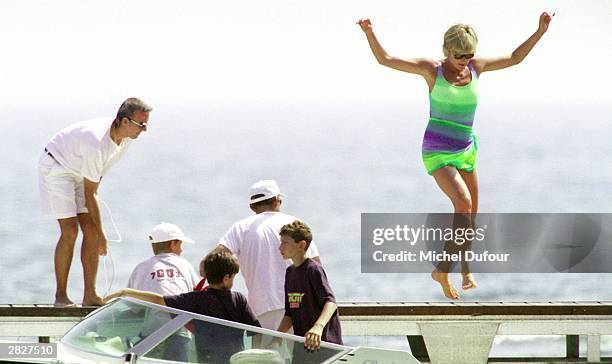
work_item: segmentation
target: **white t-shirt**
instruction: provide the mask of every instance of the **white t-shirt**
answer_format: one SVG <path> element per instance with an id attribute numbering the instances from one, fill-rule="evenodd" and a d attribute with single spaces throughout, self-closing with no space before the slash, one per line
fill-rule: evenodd
<path id="1" fill-rule="evenodd" d="M 280 242 L 279 232 L 282 227 L 299 219 L 293 216 L 278 212 L 271 211 L 254 215 L 233 224 L 224 236 L 220 239 L 219 243 L 227 247 L 238 258 L 240 265 L 240 270 L 244 278 L 248 291 L 248 303 L 256 316 L 269 311 L 284 308 L 284 284 L 286 268 L 291 264 L 291 260 L 284 260 L 279 252 Z M 312 241 L 306 254 L 307 258 L 319 256 L 318 248 Z"/>
<path id="2" fill-rule="evenodd" d="M 128 288 L 132 288 L 157 293 L 165 296 L 170 295 L 177 295 L 192 291 L 199 280 L 198 276 L 193 267 L 189 262 L 173 253 L 164 253 L 152 257 L 147 260 L 140 263 L 133 270 L 128 282 Z"/>
<path id="3" fill-rule="evenodd" d="M 113 118 L 97 118 L 76 123 L 69 126 L 57 133 L 49 142 L 46 147 L 56 160 L 70 172 L 94 182 L 99 182 L 101 178 L 123 155 L 131 142 L 131 138 L 124 138 L 119 146 L 110 138 L 110 134 Z"/>
<path id="4" fill-rule="evenodd" d="M 147 260 L 140 263 L 133 270 L 128 282 L 128 288 L 130 288 L 157 293 L 165 296 L 172 295 L 177 295 L 189 292 L 193 290 L 198 281 L 198 276 L 190 263 L 186 260 L 173 253 L 163 253 L 152 257 Z M 141 331 L 142 335 L 148 335 L 171 319 L 171 317 L 168 313 L 160 311 L 153 311 L 151 314 L 148 310 Z M 177 334 L 181 336 L 190 337 L 189 331 L 182 329 Z"/>

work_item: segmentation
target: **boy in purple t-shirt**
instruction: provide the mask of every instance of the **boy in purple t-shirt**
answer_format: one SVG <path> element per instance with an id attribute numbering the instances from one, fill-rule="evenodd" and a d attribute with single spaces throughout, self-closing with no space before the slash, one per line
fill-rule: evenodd
<path id="1" fill-rule="evenodd" d="M 286 332 L 293 326 L 295 335 L 304 336 L 306 340 L 304 345 L 307 350 L 312 351 L 320 348 L 321 341 L 342 344 L 341 329 L 334 295 L 330 287 L 324 270 L 319 263 L 304 256 L 312 240 L 312 234 L 310 228 L 304 223 L 300 221 L 296 221 L 283 226 L 280 231 L 280 252 L 284 259 L 292 259 L 293 265 L 287 268 L 285 280 L 285 315 L 276 331 Z M 295 350 L 294 357 L 304 350 Z"/>

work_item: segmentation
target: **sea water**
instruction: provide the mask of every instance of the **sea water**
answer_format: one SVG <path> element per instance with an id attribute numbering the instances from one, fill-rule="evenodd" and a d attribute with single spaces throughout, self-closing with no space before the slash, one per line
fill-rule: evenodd
<path id="1" fill-rule="evenodd" d="M 147 237 L 150 228 L 161 221 L 177 223 L 197 244 L 184 246 L 183 256 L 196 267 L 201 257 L 211 249 L 232 223 L 251 214 L 247 205 L 248 186 L 259 179 L 276 179 L 285 195 L 283 211 L 300 217 L 312 227 L 330 283 L 339 301 L 446 301 L 439 287 L 427 274 L 360 274 L 360 214 L 364 212 L 451 212 L 451 205 L 424 170 L 420 160 L 420 145 L 426 122 L 426 110 L 402 106 L 337 106 L 304 104 L 291 106 L 199 107 L 176 105 L 174 109 L 162 108 L 151 113 L 149 130 L 133 143 L 126 155 L 103 180 L 98 194 L 109 205 L 123 242 L 109 243 L 110 253 L 98 274 L 98 292 L 105 293 L 112 278 L 112 291 L 124 287 L 134 266 L 152 254 Z M 480 138 L 478 168 L 481 212 L 608 212 L 612 194 L 612 146 L 607 122 L 592 115 L 610 115 L 610 106 L 598 105 L 585 109 L 553 104 L 513 104 L 511 112 L 492 102 L 479 108 L 475 129 Z M 3 257 L 0 264 L 0 303 L 52 303 L 54 291 L 53 254 L 58 235 L 57 223 L 40 217 L 36 163 L 48 139 L 58 130 L 81 119 L 100 116 L 87 110 L 42 109 L 32 110 L 3 110 L 0 126 L 3 137 L 0 158 L 0 236 Z M 460 293 L 462 301 L 612 301 L 610 274 L 558 274 L 476 274 L 478 289 Z M 516 338 L 497 338 L 493 355 L 510 355 L 519 346 L 522 352 L 546 354 L 546 350 L 563 353 L 563 342 L 551 340 L 544 347 L 535 337 L 517 344 Z M 82 272 L 77 244 L 69 281 L 71 299 L 80 301 L 82 293 Z M 369 344 L 406 348 L 405 339 L 391 340 L 367 338 Z M 109 240 L 116 237 L 107 210 L 102 211 Z M 246 292 L 243 281 L 238 279 L 236 289 Z M 609 344 L 604 344 L 604 354 L 612 352 Z M 453 275 L 455 285 L 460 286 L 459 275 Z"/>

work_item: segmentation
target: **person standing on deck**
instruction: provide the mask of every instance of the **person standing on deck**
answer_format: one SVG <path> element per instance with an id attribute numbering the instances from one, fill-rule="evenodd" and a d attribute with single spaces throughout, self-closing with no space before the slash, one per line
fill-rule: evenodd
<path id="1" fill-rule="evenodd" d="M 38 162 L 39 185 L 43 214 L 46 217 L 57 219 L 60 229 L 60 237 L 57 243 L 54 260 L 56 281 L 55 304 L 59 306 L 75 305 L 67 295 L 67 282 L 76 239 L 80 226 L 83 236 L 81 251 L 81 259 L 84 275 L 84 288 L 83 305 L 103 305 L 102 298 L 96 294 L 96 280 L 99 256 L 107 254 L 107 240 L 103 229 L 97 195 L 97 191 L 102 178 L 115 163 L 122 157 L 129 146 L 132 139 L 137 139 L 142 132 L 147 130 L 149 115 L 153 108 L 137 98 L 129 98 L 121 104 L 115 118 L 102 118 L 83 121 L 69 126 L 56 134 L 47 144 Z"/>
<path id="2" fill-rule="evenodd" d="M 248 291 L 248 302 L 261 325 L 266 329 L 276 330 L 284 316 L 284 288 L 286 268 L 291 265 L 291 261 L 282 257 L 279 253 L 280 241 L 279 233 L 282 227 L 299 219 L 281 212 L 282 194 L 276 182 L 272 180 L 263 180 L 252 185 L 250 189 L 249 207 L 255 214 L 233 224 L 221 239 L 215 250 L 228 251 L 234 254 L 238 258 Z M 320 262 L 318 250 L 314 243 L 311 243 L 306 256 Z"/>

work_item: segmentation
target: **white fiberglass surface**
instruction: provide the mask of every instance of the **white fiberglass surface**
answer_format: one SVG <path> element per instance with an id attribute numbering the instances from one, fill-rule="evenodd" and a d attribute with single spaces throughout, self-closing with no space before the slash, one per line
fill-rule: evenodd
<path id="1" fill-rule="evenodd" d="M 62 343 L 76 350 L 108 357 L 121 358 L 128 352 L 135 353 L 146 362 L 211 363 L 251 363 L 255 362 L 278 363 L 322 363 L 339 357 L 349 352 L 351 348 L 333 344 L 323 343 L 318 351 L 309 352 L 304 349 L 302 337 L 277 332 L 169 308 L 132 299 L 119 299 L 93 313 L 68 332 L 62 339 Z"/>

